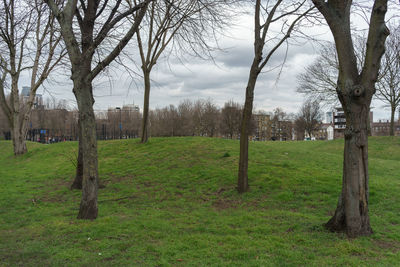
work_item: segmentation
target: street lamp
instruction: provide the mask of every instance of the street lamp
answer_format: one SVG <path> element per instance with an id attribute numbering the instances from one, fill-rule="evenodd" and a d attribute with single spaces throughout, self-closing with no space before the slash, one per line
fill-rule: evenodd
<path id="1" fill-rule="evenodd" d="M 120 138 L 118 139 L 122 139 L 122 111 L 120 107 L 116 107 L 116 110 L 119 110 L 120 117 L 119 124 Z"/>

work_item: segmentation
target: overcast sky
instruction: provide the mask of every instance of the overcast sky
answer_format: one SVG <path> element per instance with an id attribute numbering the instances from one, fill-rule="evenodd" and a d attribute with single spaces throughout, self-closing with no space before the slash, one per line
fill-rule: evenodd
<path id="1" fill-rule="evenodd" d="M 245 90 L 250 67 L 253 57 L 253 17 L 243 15 L 236 21 L 237 25 L 229 30 L 226 37 L 220 39 L 220 46 L 226 50 L 215 54 L 215 63 L 194 58 L 187 58 L 182 60 L 172 57 L 166 62 L 158 62 L 152 74 L 152 87 L 150 101 L 151 108 L 163 107 L 172 104 L 177 105 L 184 99 L 196 100 L 200 98 L 209 98 L 221 108 L 226 101 L 231 99 L 242 104 L 244 100 Z M 278 107 L 289 113 L 298 111 L 304 99 L 302 95 L 296 92 L 296 76 L 317 57 L 316 45 L 309 41 L 296 46 L 290 46 L 285 65 L 278 80 L 278 70 L 260 74 L 255 91 L 254 105 L 256 110 L 272 111 Z M 102 110 L 117 107 L 126 104 L 140 105 L 141 110 L 143 105 L 143 90 L 140 77 L 133 77 L 121 68 L 110 66 L 109 71 L 109 77 L 104 77 L 95 81 L 95 110 Z M 69 73 L 64 76 L 58 75 L 54 80 L 60 83 L 46 84 L 46 90 L 39 89 L 37 93 L 42 93 L 46 99 L 50 93 L 54 98 L 67 100 L 70 108 L 75 107 L 75 99 L 72 93 L 72 85 L 68 78 Z M 389 110 L 382 107 L 384 103 L 378 102 L 373 103 L 374 120 L 383 119 L 389 119 Z M 320 33 L 319 38 L 332 40 L 328 27 L 319 27 L 310 30 L 314 33 Z M 280 50 L 271 60 L 269 66 L 277 66 L 285 59 L 285 50 Z M 27 79 L 23 79 L 21 86 L 28 84 Z"/>

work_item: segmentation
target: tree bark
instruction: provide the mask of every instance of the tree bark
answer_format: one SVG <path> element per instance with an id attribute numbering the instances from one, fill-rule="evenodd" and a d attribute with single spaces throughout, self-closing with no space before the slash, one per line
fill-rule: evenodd
<path id="1" fill-rule="evenodd" d="M 352 0 L 334 1 L 312 0 L 315 5 L 325 18 L 334 37 L 339 61 L 339 72 L 337 88 L 337 93 L 346 117 L 345 143 L 344 154 L 342 190 L 335 213 L 325 226 L 330 230 L 346 232 L 349 237 L 354 237 L 372 234 L 368 212 L 368 199 L 369 193 L 368 184 L 369 180 L 368 165 L 368 141 L 369 109 L 372 97 L 376 91 L 375 86 L 378 76 L 381 58 L 385 50 L 385 42 L 389 32 L 385 24 L 385 17 L 387 9 L 387 0 L 375 0 L 372 9 L 364 62 L 360 73 L 358 67 L 351 36 L 350 17 Z"/>
<path id="2" fill-rule="evenodd" d="M 145 87 L 143 112 L 142 126 L 141 133 L 141 143 L 146 143 L 148 140 L 148 133 L 149 113 L 149 107 L 150 89 L 150 85 L 151 87 L 150 80 L 150 71 L 143 71 L 144 77 L 144 87 Z"/>
<path id="3" fill-rule="evenodd" d="M 395 116 L 396 108 L 397 107 L 393 106 L 391 108 L 391 113 L 390 128 L 390 136 L 394 136 L 395 128 L 394 130 L 395 126 L 394 124 Z"/>
<path id="4" fill-rule="evenodd" d="M 82 133 L 80 129 L 80 122 L 78 118 L 78 133 L 79 137 L 78 142 L 78 153 L 76 169 L 76 175 L 74 180 L 71 186 L 71 190 L 73 189 L 77 189 L 81 190 L 82 189 L 83 173 L 83 156 L 82 137 Z"/>
<path id="5" fill-rule="evenodd" d="M 22 128 L 20 124 L 19 119 L 17 120 L 15 118 L 19 116 L 14 116 L 12 131 L 12 137 L 14 153 L 16 156 L 25 154 L 27 151 L 26 142 L 25 140 L 26 134 Z"/>
<path id="6" fill-rule="evenodd" d="M 259 57 L 255 57 L 250 72 L 248 83 L 246 89 L 246 95 L 245 104 L 243 110 L 241 125 L 240 136 L 240 152 L 239 159 L 238 182 L 237 189 L 239 193 L 243 193 L 249 191 L 248 178 L 248 143 L 249 131 L 250 127 L 253 107 L 254 91 L 259 71 L 258 65 L 260 61 L 259 62 Z"/>
<path id="7" fill-rule="evenodd" d="M 13 145 L 14 153 L 15 156 L 26 154 L 27 150 L 25 139 L 26 135 L 25 129 L 22 118 L 21 113 L 24 112 L 21 108 L 21 105 L 18 90 L 18 75 L 12 76 L 12 81 L 11 103 L 13 111 L 11 115 L 12 116 L 11 123 L 11 129 Z"/>
<path id="8" fill-rule="evenodd" d="M 354 237 L 372 234 L 368 212 L 368 201 L 369 191 L 368 184 L 369 180 L 368 165 L 368 134 L 369 112 L 369 101 L 362 101 L 362 103 L 353 102 L 342 105 L 344 106 L 346 118 L 345 143 L 344 152 L 343 175 L 342 190 L 334 216 L 328 222 L 325 226 L 328 230 L 339 232 L 345 232 L 350 237 Z"/>
<path id="9" fill-rule="evenodd" d="M 91 81 L 84 81 L 87 79 L 83 78 L 78 81 L 74 81 L 74 93 L 77 100 L 79 111 L 79 133 L 82 155 L 83 172 L 82 187 L 82 197 L 80 205 L 80 209 L 77 218 L 80 219 L 96 219 L 98 212 L 97 196 L 98 188 L 98 170 L 97 149 L 96 130 L 95 117 L 93 107 L 94 101 L 93 97 Z"/>

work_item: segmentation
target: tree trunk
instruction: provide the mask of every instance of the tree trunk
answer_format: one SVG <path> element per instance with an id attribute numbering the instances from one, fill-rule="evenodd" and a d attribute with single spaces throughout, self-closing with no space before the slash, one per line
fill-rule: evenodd
<path id="1" fill-rule="evenodd" d="M 15 118 L 18 116 L 14 116 L 12 131 L 12 137 L 14 153 L 16 156 L 25 154 L 27 151 L 26 142 L 25 140 L 26 134 L 22 128 L 21 130 L 21 126 L 18 119 Z"/>
<path id="2" fill-rule="evenodd" d="M 142 143 L 146 143 L 148 140 L 148 133 L 149 113 L 149 108 L 150 88 L 150 72 L 148 71 L 143 71 L 144 77 L 144 85 L 145 89 L 144 96 L 143 115 L 142 123 L 141 142 Z"/>
<path id="3" fill-rule="evenodd" d="M 79 142 L 78 149 L 78 153 L 76 169 L 76 175 L 74 181 L 71 186 L 71 190 L 73 189 L 77 189 L 81 190 L 82 189 L 83 173 L 83 157 L 82 138 L 82 134 L 80 126 L 79 127 L 80 123 L 78 120 L 78 133 L 79 137 L 78 142 Z"/>
<path id="4" fill-rule="evenodd" d="M 81 145 L 83 170 L 82 189 L 82 197 L 80 205 L 80 209 L 77 218 L 80 219 L 96 219 L 98 212 L 97 198 L 98 192 L 98 170 L 97 149 L 96 130 L 95 117 L 93 107 L 94 101 L 92 91 L 92 86 L 90 82 L 85 82 L 83 78 L 78 82 L 74 81 L 74 93 L 77 100 L 79 111 L 79 135 L 80 140 L 79 141 Z"/>
<path id="5" fill-rule="evenodd" d="M 336 90 L 344 111 L 346 118 L 344 157 L 342 190 L 334 216 L 325 225 L 329 230 L 346 232 L 349 237 L 356 237 L 362 235 L 368 235 L 372 233 L 368 212 L 368 203 L 369 193 L 368 184 L 369 180 L 368 165 L 368 141 L 369 109 L 372 97 L 375 92 L 375 86 L 378 76 L 381 58 L 385 50 L 385 41 L 390 32 L 385 24 L 385 17 L 387 9 L 387 0 L 375 0 L 372 9 L 363 67 L 358 68 L 351 35 L 350 20 L 352 1 L 334 1 L 312 0 L 315 5 L 325 18 L 334 37 L 339 63 L 339 76 Z"/>
<path id="6" fill-rule="evenodd" d="M 307 133 L 309 135 L 310 141 L 312 138 L 312 130 L 311 132 L 308 128 Z"/>
<path id="7" fill-rule="evenodd" d="M 26 154 L 27 150 L 25 139 L 27 132 L 26 134 L 25 128 L 23 122 L 23 116 L 21 116 L 21 112 L 24 112 L 21 109 L 21 105 L 18 90 L 18 75 L 12 76 L 11 89 L 12 87 L 11 94 L 11 103 L 13 112 L 11 113 L 12 119 L 10 120 L 11 124 L 10 126 L 12 137 L 14 153 L 15 156 Z"/>
<path id="8" fill-rule="evenodd" d="M 396 107 L 394 107 L 392 106 L 391 110 L 391 114 L 390 129 L 390 136 L 394 136 L 395 129 L 394 120 L 395 115 Z"/>
<path id="9" fill-rule="evenodd" d="M 258 68 L 258 61 L 255 59 L 253 62 L 250 72 L 248 83 L 246 90 L 246 95 L 245 104 L 243 110 L 241 125 L 240 136 L 240 150 L 239 161 L 238 180 L 238 184 L 237 189 L 239 193 L 243 193 L 248 191 L 249 187 L 248 182 L 248 142 L 249 132 L 251 125 L 252 110 L 253 108 L 254 91 L 257 79 L 259 73 Z"/>
<path id="10" fill-rule="evenodd" d="M 343 177 L 342 190 L 334 216 L 328 222 L 325 226 L 329 230 L 337 232 L 345 232 L 350 237 L 356 237 L 362 235 L 368 235 L 372 234 L 368 212 L 368 204 L 369 192 L 368 183 L 369 179 L 368 166 L 368 127 L 369 103 L 353 103 L 344 106 L 346 118 L 345 143 L 344 152 Z"/>

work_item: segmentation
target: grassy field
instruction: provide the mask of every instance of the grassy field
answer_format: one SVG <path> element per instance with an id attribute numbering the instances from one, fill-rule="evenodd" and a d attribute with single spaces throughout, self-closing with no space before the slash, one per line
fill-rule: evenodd
<path id="1" fill-rule="evenodd" d="M 400 264 L 400 138 L 370 138 L 370 214 L 374 235 L 351 240 L 340 234 L 327 232 L 322 226 L 333 213 L 340 190 L 341 180 L 343 141 L 315 142 L 257 142 L 250 145 L 249 175 L 251 192 L 240 195 L 235 191 L 239 141 L 204 138 L 157 138 L 144 145 L 132 140 L 99 142 L 99 170 L 101 183 L 107 186 L 99 192 L 99 218 L 94 221 L 76 220 L 81 192 L 68 190 L 74 174 L 73 158 L 77 151 L 77 143 L 71 142 L 49 145 L 28 143 L 29 153 L 19 158 L 13 157 L 11 142 L 0 142 L 0 266 L 300 266 L 391 266 Z"/>

